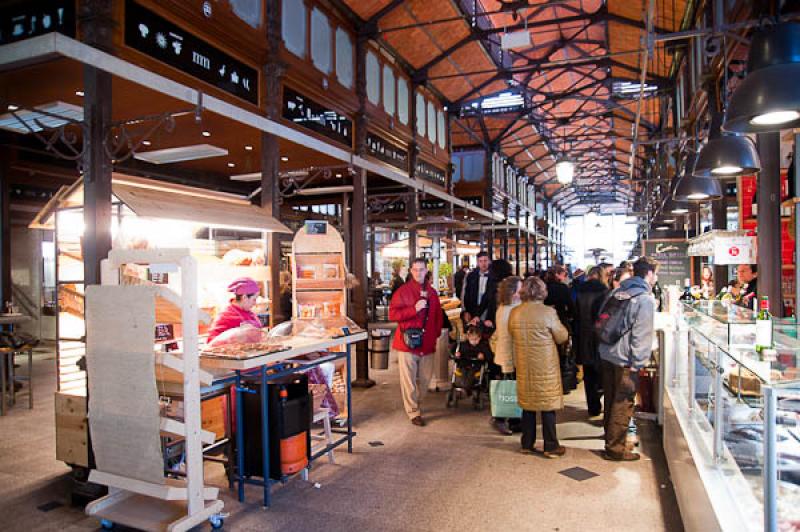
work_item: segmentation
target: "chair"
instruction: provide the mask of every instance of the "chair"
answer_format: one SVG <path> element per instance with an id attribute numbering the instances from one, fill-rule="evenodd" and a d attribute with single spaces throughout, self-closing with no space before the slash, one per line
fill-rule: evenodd
<path id="1" fill-rule="evenodd" d="M 333 449 L 329 447 L 333 444 L 333 440 L 330 417 L 330 410 L 327 408 L 320 408 L 315 410 L 312 421 L 312 425 L 321 421 L 323 424 L 323 435 L 317 435 L 312 433 L 310 437 L 312 441 L 324 442 L 317 445 L 312 444 L 310 451 L 312 456 L 317 452 L 328 447 L 327 455 L 330 464 L 335 464 Z M 308 474 L 309 468 L 302 470 L 302 478 L 305 482 L 309 480 Z"/>

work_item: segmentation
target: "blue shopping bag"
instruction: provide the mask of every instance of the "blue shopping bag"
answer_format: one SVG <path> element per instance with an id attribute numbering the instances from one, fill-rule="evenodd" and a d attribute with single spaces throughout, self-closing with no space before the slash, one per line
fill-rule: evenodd
<path id="1" fill-rule="evenodd" d="M 490 384 L 490 395 L 491 413 L 493 417 L 502 418 L 520 418 L 522 415 L 522 410 L 518 404 L 517 399 L 517 384 L 516 380 L 492 380 Z"/>

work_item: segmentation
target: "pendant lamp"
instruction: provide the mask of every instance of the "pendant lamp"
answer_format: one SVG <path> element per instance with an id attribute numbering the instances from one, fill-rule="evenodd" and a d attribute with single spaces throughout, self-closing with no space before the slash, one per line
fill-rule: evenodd
<path id="1" fill-rule="evenodd" d="M 724 131 L 736 133 L 752 133 L 773 132 L 785 129 L 800 127 L 800 58 L 800 24 L 790 22 L 775 25 L 757 32 L 753 35 L 748 56 L 748 74 L 733 94 L 727 108 L 725 120 L 722 127 Z"/>
<path id="2" fill-rule="evenodd" d="M 667 215 L 671 217 L 675 215 L 682 215 L 690 213 L 690 206 L 688 202 L 684 201 L 678 201 L 671 197 L 669 197 L 665 203 L 662 211 L 664 215 Z"/>
<path id="3" fill-rule="evenodd" d="M 569 184 L 573 181 L 575 167 L 574 162 L 566 158 L 560 158 L 555 166 L 556 170 L 557 181 L 563 185 Z"/>
<path id="4" fill-rule="evenodd" d="M 720 176 L 725 177 L 733 177 L 753 174 L 760 171 L 760 159 L 754 144 L 746 137 L 731 135 L 725 135 L 720 137 L 710 139 L 701 149 L 692 173 L 695 176 L 708 178 Z"/>
<path id="5" fill-rule="evenodd" d="M 720 182 L 715 177 L 701 177 L 693 175 L 692 171 L 695 165 L 697 159 L 695 155 L 693 160 L 688 160 L 681 179 L 678 181 L 673 194 L 674 199 L 692 202 L 704 201 L 720 199 L 723 196 Z"/>

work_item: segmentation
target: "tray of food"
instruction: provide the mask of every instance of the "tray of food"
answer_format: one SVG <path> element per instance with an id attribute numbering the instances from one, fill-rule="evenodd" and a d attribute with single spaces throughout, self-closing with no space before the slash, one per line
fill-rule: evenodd
<path id="1" fill-rule="evenodd" d="M 201 356 L 207 357 L 231 359 L 242 360 L 288 350 L 288 346 L 272 344 L 270 343 L 260 342 L 258 343 L 243 343 L 239 344 L 231 343 L 211 347 L 207 347 L 201 352 Z"/>

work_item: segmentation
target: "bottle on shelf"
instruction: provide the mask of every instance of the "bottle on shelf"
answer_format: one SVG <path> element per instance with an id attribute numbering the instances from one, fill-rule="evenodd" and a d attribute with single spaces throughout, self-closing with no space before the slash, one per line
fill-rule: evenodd
<path id="1" fill-rule="evenodd" d="M 691 291 L 691 282 L 689 278 L 686 278 L 684 282 L 684 289 L 683 293 L 679 298 L 681 302 L 689 303 L 694 301 Z"/>
<path id="2" fill-rule="evenodd" d="M 766 349 L 771 349 L 773 346 L 773 329 L 772 316 L 769 310 L 769 302 L 768 297 L 764 296 L 761 301 L 760 308 L 756 316 L 756 331 L 755 348 L 756 352 L 760 354 Z"/>

